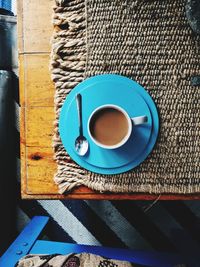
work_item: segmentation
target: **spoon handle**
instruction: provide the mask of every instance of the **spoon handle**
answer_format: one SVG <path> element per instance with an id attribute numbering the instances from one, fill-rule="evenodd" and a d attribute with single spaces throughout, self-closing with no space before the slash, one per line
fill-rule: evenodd
<path id="1" fill-rule="evenodd" d="M 83 134 L 82 119 L 82 99 L 81 94 L 77 94 L 76 97 L 77 108 L 78 114 L 79 129 L 79 133 L 81 137 Z"/>

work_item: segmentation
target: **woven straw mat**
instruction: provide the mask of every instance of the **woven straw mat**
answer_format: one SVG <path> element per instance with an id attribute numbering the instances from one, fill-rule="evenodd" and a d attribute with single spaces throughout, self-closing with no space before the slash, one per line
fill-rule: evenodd
<path id="1" fill-rule="evenodd" d="M 58 169 L 54 179 L 55 183 L 59 186 L 60 194 L 68 192 L 80 185 L 84 185 L 100 192 L 137 192 L 160 193 L 191 193 L 200 192 L 200 88 L 191 85 L 191 76 L 200 75 L 199 57 L 200 37 L 194 34 L 188 24 L 185 14 L 184 1 L 180 0 L 171 0 L 167 1 L 157 0 L 146 1 L 142 0 L 55 0 L 53 19 L 55 27 L 52 43 L 51 64 L 52 79 L 55 83 L 55 108 L 56 112 L 55 131 L 53 142 Z M 160 121 L 160 131 L 157 143 L 149 157 L 139 166 L 131 171 L 118 175 L 101 175 L 90 172 L 82 168 L 70 159 L 62 144 L 59 136 L 58 127 L 59 112 L 67 95 L 75 86 L 88 77 L 104 73 L 112 73 L 124 75 L 135 80 L 145 88 L 154 99 L 159 111 Z"/>

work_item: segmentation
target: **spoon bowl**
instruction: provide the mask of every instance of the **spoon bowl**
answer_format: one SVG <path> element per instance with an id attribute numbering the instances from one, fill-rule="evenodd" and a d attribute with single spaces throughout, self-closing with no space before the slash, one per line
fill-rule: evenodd
<path id="1" fill-rule="evenodd" d="M 80 136 L 76 138 L 75 143 L 75 149 L 77 153 L 81 156 L 84 156 L 87 152 L 89 147 L 87 139 L 84 136 Z"/>

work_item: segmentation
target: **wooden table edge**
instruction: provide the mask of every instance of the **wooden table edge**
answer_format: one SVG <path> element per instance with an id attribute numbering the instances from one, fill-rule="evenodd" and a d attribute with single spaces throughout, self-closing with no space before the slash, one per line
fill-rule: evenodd
<path id="1" fill-rule="evenodd" d="M 92 200 L 147 200 L 151 201 L 160 200 L 200 200 L 200 194 L 169 194 L 160 194 L 138 193 L 106 193 L 88 192 L 82 193 L 84 192 L 77 192 L 75 193 L 71 192 L 67 194 L 53 194 L 49 193 L 49 194 L 45 193 L 45 195 L 38 193 L 39 194 L 28 193 L 24 191 L 24 187 L 23 189 L 22 187 L 21 194 L 22 199 L 59 199 L 63 199 Z"/>

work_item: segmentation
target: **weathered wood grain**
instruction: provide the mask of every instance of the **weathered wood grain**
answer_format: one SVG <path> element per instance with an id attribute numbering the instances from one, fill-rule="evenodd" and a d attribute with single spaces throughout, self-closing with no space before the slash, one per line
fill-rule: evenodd
<path id="1" fill-rule="evenodd" d="M 18 15 L 17 20 L 17 33 L 18 39 L 17 37 L 18 45 L 18 52 L 21 53 L 24 51 L 23 40 L 23 1 L 17 1 L 17 11 Z"/>
<path id="2" fill-rule="evenodd" d="M 20 0 L 17 2 L 20 2 L 19 7 L 22 3 L 23 9 L 23 14 L 18 13 L 19 16 L 22 16 L 23 22 L 23 33 L 24 51 L 22 52 L 29 53 L 39 53 L 48 53 L 50 50 L 50 41 L 53 27 L 51 22 L 52 12 L 52 8 L 55 0 L 47 0 L 43 1 L 35 0 Z"/>
<path id="3" fill-rule="evenodd" d="M 49 69 L 49 54 L 27 54 L 29 55 L 24 55 L 24 73 L 25 79 L 26 85 L 25 83 L 26 97 L 25 102 L 26 106 L 51 107 L 53 111 L 54 101 L 53 101 L 55 89 L 54 90 L 54 85 L 51 79 Z"/>
<path id="4" fill-rule="evenodd" d="M 24 71 L 25 73 L 24 60 L 24 55 L 20 55 L 18 58 L 19 64 L 19 81 L 20 95 L 19 93 L 20 106 L 23 107 L 25 106 L 25 93 L 24 91 L 25 87 L 24 82 L 25 84 L 25 78 Z"/>
<path id="5" fill-rule="evenodd" d="M 38 147 L 42 147 L 40 148 L 47 147 L 52 147 L 53 124 L 54 118 L 54 112 L 52 107 L 27 107 L 26 110 L 26 144 L 27 146 Z M 53 156 L 53 151 L 52 154 Z"/>
<path id="6" fill-rule="evenodd" d="M 50 147 L 42 147 L 38 146 L 40 147 L 27 147 L 27 165 L 28 169 L 27 178 L 28 182 L 27 183 L 27 193 L 30 194 L 47 194 L 52 193 L 52 194 L 57 192 L 57 187 L 53 182 L 53 174 L 54 174 L 56 170 L 56 166 L 52 156 L 52 148 Z"/>
<path id="7" fill-rule="evenodd" d="M 26 162 L 26 146 L 25 129 L 25 110 L 22 106 L 20 114 L 20 157 L 21 175 L 21 193 L 22 195 L 26 194 L 27 173 Z"/>

